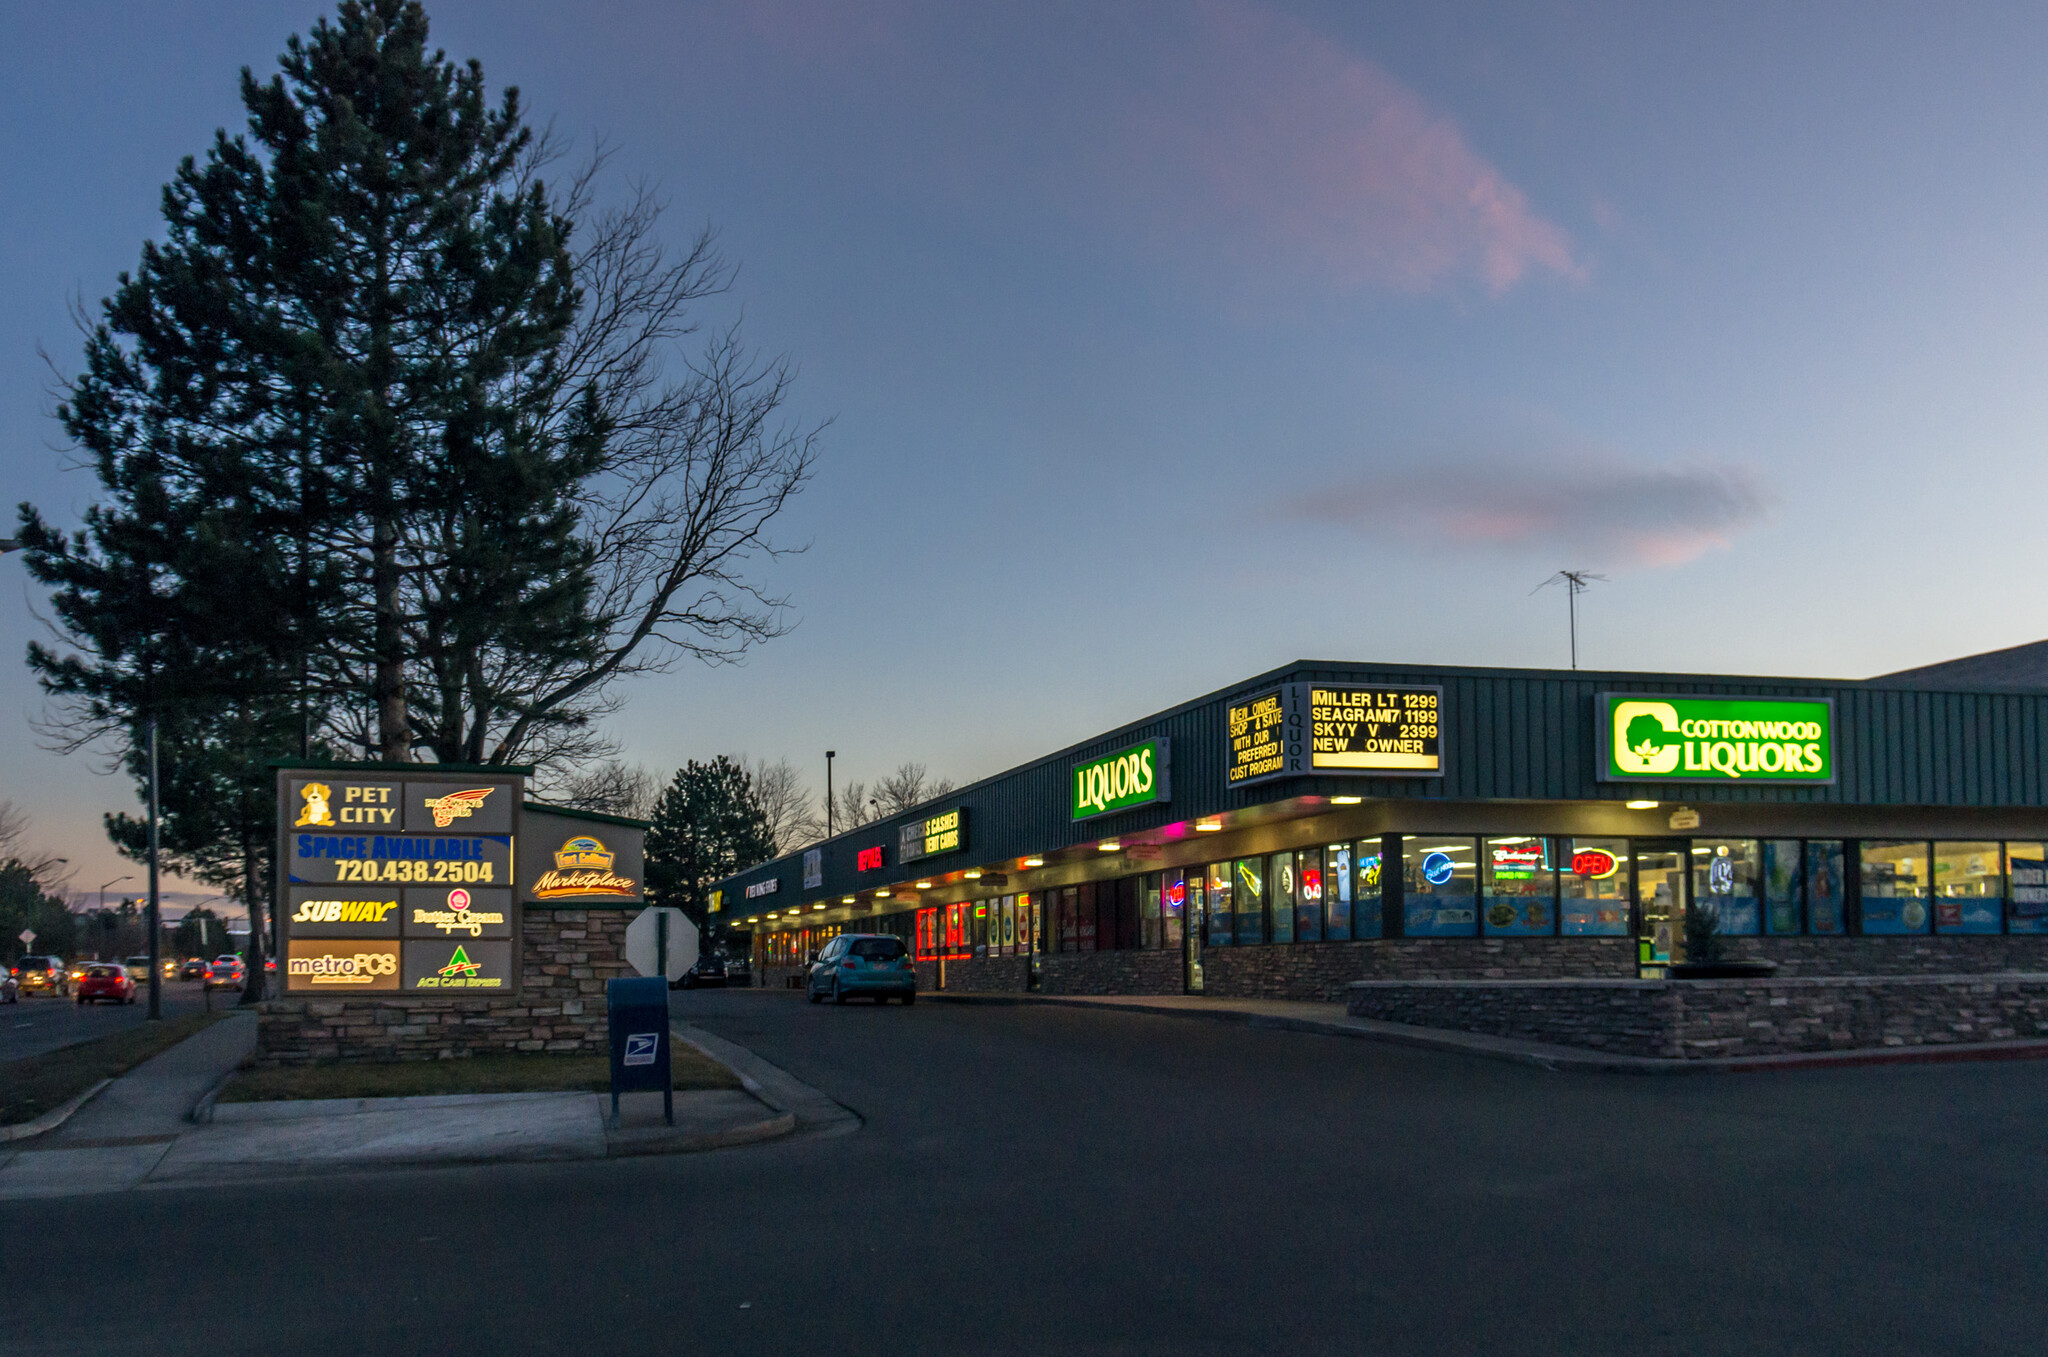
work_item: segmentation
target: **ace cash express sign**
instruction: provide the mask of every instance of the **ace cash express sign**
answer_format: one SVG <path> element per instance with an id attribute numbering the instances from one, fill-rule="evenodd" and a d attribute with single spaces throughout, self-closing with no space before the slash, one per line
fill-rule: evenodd
<path id="1" fill-rule="evenodd" d="M 1595 696 L 1596 727 L 1600 740 L 1598 775 L 1601 781 L 1776 782 L 1824 784 L 1836 781 L 1832 735 L 1832 700 L 1604 693 Z"/>

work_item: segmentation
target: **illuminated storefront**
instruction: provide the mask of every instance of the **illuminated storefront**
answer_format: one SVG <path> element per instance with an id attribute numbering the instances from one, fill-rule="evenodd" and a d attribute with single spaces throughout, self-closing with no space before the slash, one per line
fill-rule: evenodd
<path id="1" fill-rule="evenodd" d="M 1838 682 L 1660 674 L 1414 669 L 1300 664 L 1193 701 L 810 848 L 722 883 L 735 896 L 793 901 L 790 908 L 747 915 L 762 967 L 799 966 L 828 929 L 895 932 L 911 944 L 931 986 L 1108 992 L 1196 990 L 1330 998 L 1350 979 L 1411 975 L 1654 976 L 1685 956 L 1685 914 L 1711 915 L 1728 952 L 1818 973 L 2040 969 L 2048 950 L 2048 692 L 1974 693 Z"/>

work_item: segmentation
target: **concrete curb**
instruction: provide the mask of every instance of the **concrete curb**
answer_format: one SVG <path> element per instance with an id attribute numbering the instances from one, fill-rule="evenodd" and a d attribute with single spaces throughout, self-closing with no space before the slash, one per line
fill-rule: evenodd
<path id="1" fill-rule="evenodd" d="M 811 1134 L 837 1135 L 850 1133 L 864 1124 L 860 1115 L 745 1048 L 678 1019 L 671 1022 L 671 1034 L 737 1075 L 745 1091 L 776 1113 L 793 1117 L 792 1129 Z"/>
<path id="2" fill-rule="evenodd" d="M 217 1124 L 240 1124 L 316 1119 L 476 1105 L 503 1106 L 519 1102 L 598 1096 L 585 1091 L 564 1090 L 502 1094 L 426 1095 L 403 1097 L 346 1099 L 283 1099 L 254 1102 L 214 1103 L 210 1120 Z"/>
<path id="3" fill-rule="evenodd" d="M 77 1112 L 113 1082 L 112 1078 L 102 1080 L 58 1107 L 27 1122 L 0 1127 L 0 1144 L 30 1139 L 59 1128 Z"/>
<path id="4" fill-rule="evenodd" d="M 661 1154 L 694 1152 L 760 1143 L 793 1133 L 798 1125 L 795 1113 L 784 1111 L 774 1116 L 722 1131 L 696 1136 L 666 1139 L 656 1136 L 634 1139 L 616 1138 L 618 1133 L 607 1132 L 607 1158 L 617 1158 Z"/>
<path id="5" fill-rule="evenodd" d="M 1119 997 L 1111 1002 L 1082 997 L 999 994 L 991 995 L 932 993 L 926 997 L 948 1002 L 1003 1005 L 1036 1004 L 1104 1011 L 1127 1011 L 1366 1040 L 1517 1063 L 1557 1072 L 1656 1074 L 1674 1075 L 1760 1072 L 1881 1065 L 1948 1063 L 2048 1058 L 2048 1040 L 1876 1048 L 1760 1056 L 1688 1059 L 1627 1056 L 1521 1040 L 1357 1018 L 1333 1021 L 1260 1013 L 1248 1009 L 1157 1004 Z"/>

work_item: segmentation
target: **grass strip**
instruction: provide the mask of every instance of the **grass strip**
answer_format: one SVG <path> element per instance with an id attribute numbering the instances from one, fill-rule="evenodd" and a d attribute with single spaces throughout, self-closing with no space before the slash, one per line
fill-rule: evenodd
<path id="1" fill-rule="evenodd" d="M 366 1063 L 331 1063 L 243 1070 L 221 1092 L 219 1102 L 248 1102 L 571 1091 L 607 1092 L 611 1084 L 607 1057 L 509 1054 L 442 1060 Z M 673 1088 L 677 1090 L 734 1089 L 742 1086 L 730 1070 L 682 1043 L 671 1043 Z"/>
<path id="2" fill-rule="evenodd" d="M 200 1031 L 211 1023 L 229 1016 L 230 1011 L 191 1014 L 155 1022 L 147 1022 L 107 1035 L 0 1065 L 0 1125 L 12 1125 L 33 1120 L 86 1091 L 101 1080 L 116 1077 Z"/>

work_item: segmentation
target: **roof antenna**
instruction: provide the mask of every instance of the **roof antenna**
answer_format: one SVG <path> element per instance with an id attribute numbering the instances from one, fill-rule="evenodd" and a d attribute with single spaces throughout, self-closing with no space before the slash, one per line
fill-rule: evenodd
<path id="1" fill-rule="evenodd" d="M 1607 576 L 1582 569 L 1564 569 L 1539 584 L 1532 594 L 1547 586 L 1562 583 L 1567 587 L 1570 625 L 1571 670 L 1577 670 L 1576 643 L 1576 597 L 1589 587 L 1591 582 L 1608 580 Z"/>

